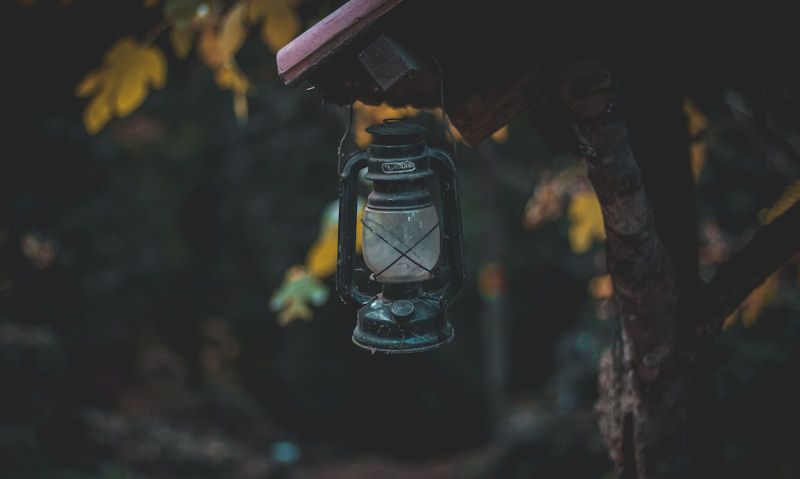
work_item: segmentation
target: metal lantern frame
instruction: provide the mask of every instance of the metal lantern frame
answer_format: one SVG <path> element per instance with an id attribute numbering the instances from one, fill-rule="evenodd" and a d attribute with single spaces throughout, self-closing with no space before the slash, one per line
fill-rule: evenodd
<path id="1" fill-rule="evenodd" d="M 459 196 L 455 165 L 451 157 L 444 151 L 427 145 L 424 138 L 425 127 L 402 121 L 391 121 L 368 128 L 374 139 L 367 150 L 352 153 L 340 171 L 338 249 L 336 282 L 337 292 L 342 301 L 359 307 L 352 341 L 358 346 L 374 352 L 393 354 L 420 352 L 435 349 L 451 341 L 454 336 L 454 330 L 448 318 L 447 308 L 461 291 L 465 274 Z M 377 209 L 402 212 L 406 208 L 417 208 L 431 200 L 437 210 L 440 244 L 438 262 L 431 268 L 421 265 L 408 255 L 432 230 L 427 232 L 414 244 L 401 247 L 377 234 L 379 238 L 396 251 L 398 257 L 382 271 L 372 272 L 362 265 L 355 251 L 358 211 L 358 172 L 367 167 L 366 178 L 372 181 L 373 189 L 367 204 Z M 380 275 L 403 257 L 431 272 L 431 280 L 403 283 L 387 283 L 380 280 Z M 365 223 L 364 228 L 375 228 Z"/>

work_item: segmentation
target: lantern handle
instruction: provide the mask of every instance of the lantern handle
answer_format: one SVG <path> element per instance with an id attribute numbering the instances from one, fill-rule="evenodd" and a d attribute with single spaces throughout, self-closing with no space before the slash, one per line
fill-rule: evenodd
<path id="1" fill-rule="evenodd" d="M 460 203 L 455 165 L 451 157 L 443 150 L 435 148 L 428 148 L 429 157 L 436 161 L 431 162 L 431 167 L 437 170 L 440 183 L 440 190 L 443 197 L 442 210 L 444 230 L 442 235 L 444 251 L 447 252 L 450 271 L 448 284 L 439 292 L 440 300 L 446 304 L 452 301 L 461 291 L 465 275 Z"/>
<path id="2" fill-rule="evenodd" d="M 358 210 L 357 187 L 359 171 L 367 165 L 368 154 L 362 150 L 352 154 L 344 164 L 339 175 L 339 205 L 338 228 L 338 247 L 336 281 L 336 291 L 342 302 L 347 303 L 355 302 L 360 305 L 368 303 L 372 298 L 358 290 L 353 280 L 353 273 L 355 265 L 355 251 Z"/>

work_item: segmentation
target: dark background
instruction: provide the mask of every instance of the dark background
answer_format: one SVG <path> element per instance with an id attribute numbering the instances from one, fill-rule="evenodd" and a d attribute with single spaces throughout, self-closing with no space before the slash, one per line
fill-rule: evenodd
<path id="1" fill-rule="evenodd" d="M 335 151 L 347 119 L 343 111 L 302 90 L 287 89 L 276 79 L 273 53 L 252 38 L 237 58 L 256 84 L 247 124 L 236 123 L 229 92 L 217 89 L 211 72 L 193 57 L 181 62 L 168 51 L 168 82 L 131 116 L 113 121 L 95 137 L 85 132 L 80 115 L 85 101 L 75 98 L 73 88 L 119 36 L 140 37 L 161 17 L 160 9 L 146 10 L 139 3 L 78 0 L 62 8 L 45 1 L 30 7 L 4 2 L 6 139 L 0 175 L 0 463 L 3 477 L 600 477 L 610 470 L 591 412 L 597 356 L 615 337 L 614 319 L 599 320 L 586 283 L 602 270 L 602 245 L 578 256 L 569 249 L 567 216 L 529 232 L 523 226 L 522 215 L 542 170 L 568 168 L 576 161 L 561 151 L 550 151 L 524 118 L 511 125 L 509 141 L 474 149 L 460 146 L 458 160 L 468 267 L 466 288 L 450 313 L 458 334 L 455 342 L 436 352 L 402 357 L 372 356 L 350 345 L 355 312 L 332 297 L 309 321 L 279 327 L 268 303 L 288 267 L 301 263 L 319 232 L 320 214 L 337 195 Z M 752 328 L 734 324 L 718 342 L 717 390 L 721 457 L 728 477 L 800 477 L 798 458 L 800 330 L 797 266 L 786 268 L 779 292 Z M 739 127 L 715 132 L 697 194 L 701 222 L 713 217 L 733 244 L 757 226 L 757 212 L 773 203 L 794 177 L 769 165 L 767 154 Z M 692 98 L 715 124 L 734 121 L 723 88 L 702 90 Z M 479 268 L 494 259 L 505 269 L 506 286 L 499 299 L 479 294 Z M 486 340 L 497 321 L 508 327 L 499 345 Z M 331 5 L 306 2 L 307 18 L 330 11 Z M 443 137 L 429 117 L 430 143 L 442 145 Z M 53 257 L 30 255 L 30 247 L 48 244 Z"/>

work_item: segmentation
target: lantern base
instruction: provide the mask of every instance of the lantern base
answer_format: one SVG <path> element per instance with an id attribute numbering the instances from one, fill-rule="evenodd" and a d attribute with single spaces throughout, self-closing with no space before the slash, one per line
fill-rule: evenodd
<path id="1" fill-rule="evenodd" d="M 435 349 L 450 342 L 454 337 L 454 330 L 447 318 L 445 310 L 434 300 L 421 298 L 391 300 L 380 295 L 358 310 L 357 323 L 352 338 L 354 344 L 373 353 L 398 354 L 421 352 Z"/>

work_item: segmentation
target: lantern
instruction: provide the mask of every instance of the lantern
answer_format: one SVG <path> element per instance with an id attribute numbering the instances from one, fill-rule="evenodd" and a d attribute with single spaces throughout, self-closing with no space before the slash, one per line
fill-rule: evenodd
<path id="1" fill-rule="evenodd" d="M 344 302 L 358 304 L 357 322 L 352 339 L 356 345 L 371 351 L 389 354 L 419 352 L 434 349 L 453 340 L 454 331 L 447 314 L 447 307 L 460 291 L 464 276 L 460 210 L 454 163 L 446 152 L 425 145 L 425 127 L 401 121 L 389 121 L 366 129 L 374 137 L 366 152 L 355 152 L 345 163 L 340 174 L 339 240 L 336 283 L 339 296 Z M 363 261 L 355 255 L 358 175 L 365 166 L 367 170 L 365 177 L 372 185 L 361 220 L 363 227 Z"/>

